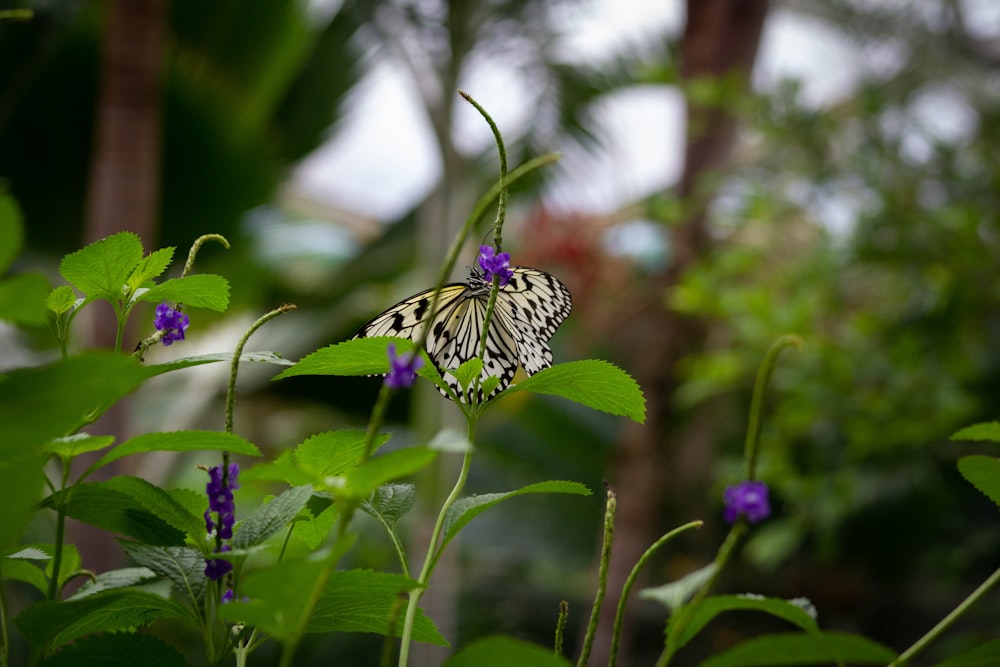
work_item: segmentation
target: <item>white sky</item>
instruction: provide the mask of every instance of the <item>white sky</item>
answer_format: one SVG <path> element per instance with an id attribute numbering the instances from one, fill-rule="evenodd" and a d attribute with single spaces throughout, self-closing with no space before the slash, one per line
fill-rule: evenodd
<path id="1" fill-rule="evenodd" d="M 293 174 L 293 184 L 305 197 L 378 220 L 397 219 L 425 196 L 440 176 L 440 157 L 407 73 L 386 64 L 376 66 L 355 94 L 350 110 L 333 138 L 304 161 Z M 606 211 L 671 185 L 680 175 L 681 144 L 684 135 L 682 97 L 672 88 L 646 86 L 625 90 L 604 100 L 595 111 L 605 131 L 608 150 L 592 155 L 565 145 L 558 176 L 545 196 L 548 204 Z M 903 59 L 888 46 L 879 53 L 856 53 L 827 27 L 776 6 L 768 16 L 754 78 L 756 87 L 770 87 L 783 77 L 801 78 L 803 100 L 819 106 L 836 100 L 848 92 L 866 66 L 888 67 Z M 566 11 L 566 37 L 560 46 L 568 59 L 580 60 L 597 59 L 647 35 L 679 30 L 683 20 L 682 0 L 594 0 Z M 493 116 L 502 132 L 512 137 L 531 120 L 530 92 L 505 63 L 477 63 L 463 85 Z M 478 150 L 493 143 L 488 129 L 474 110 L 462 104 L 456 117 L 455 140 L 460 150 Z"/>

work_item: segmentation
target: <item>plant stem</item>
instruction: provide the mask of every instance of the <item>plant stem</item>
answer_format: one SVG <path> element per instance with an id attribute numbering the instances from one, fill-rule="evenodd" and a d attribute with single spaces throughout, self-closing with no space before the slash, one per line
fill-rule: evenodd
<path id="1" fill-rule="evenodd" d="M 906 664 L 938 637 L 955 621 L 960 617 L 992 587 L 1000 581 L 1000 568 L 992 574 L 954 609 L 929 631 L 890 664 L 889 667 L 898 667 Z"/>
<path id="2" fill-rule="evenodd" d="M 563 599 L 560 603 L 554 642 L 554 654 L 557 656 L 563 656 L 564 636 L 565 627 L 567 623 L 569 614 L 569 603 Z"/>
<path id="3" fill-rule="evenodd" d="M 228 250 L 230 247 L 229 242 L 222 235 L 216 234 L 207 234 L 201 236 L 194 241 L 189 252 L 185 265 L 182 272 L 182 277 L 189 275 L 193 269 L 194 262 L 201 247 L 204 243 L 210 240 L 218 242 Z"/>
<path id="4" fill-rule="evenodd" d="M 0 580 L 0 667 L 8 667 L 9 663 L 9 638 L 7 618 L 7 602 L 5 592 L 4 582 Z"/>
<path id="5" fill-rule="evenodd" d="M 614 530 L 614 521 L 617 505 L 617 494 L 611 486 L 607 484 L 607 501 L 604 522 L 604 529 L 602 550 L 599 568 L 598 587 L 590 616 L 582 650 L 576 667 L 585 667 L 590 656 L 598 625 L 600 610 L 606 593 L 608 573 Z"/>
<path id="6" fill-rule="evenodd" d="M 628 597 L 641 569 L 657 550 L 677 535 L 692 528 L 700 528 L 705 522 L 699 520 L 690 522 L 672 530 L 661 537 L 644 552 L 628 576 L 622 590 L 614 622 L 608 667 L 615 667 L 617 663 L 621 632 L 624 619 L 624 614 Z"/>
<path id="7" fill-rule="evenodd" d="M 488 124 L 494 136 L 497 146 L 500 165 L 500 172 L 501 182 L 506 178 L 508 167 L 507 154 L 502 136 L 495 122 L 485 109 L 465 91 L 459 90 L 459 94 L 477 110 Z M 499 194 L 498 209 L 494 225 L 494 245 L 498 255 L 502 249 L 502 231 L 509 194 L 509 189 L 505 186 Z"/>
<path id="8" fill-rule="evenodd" d="M 444 522 L 448 511 L 458 499 L 466 482 L 471 464 L 473 450 L 469 449 L 464 456 L 461 471 L 452 490 L 444 502 L 438 514 L 430 539 L 422 568 L 418 580 L 418 586 L 411 590 L 403 627 L 398 665 L 404 667 L 408 664 L 409 645 L 411 641 L 419 600 L 426 587 L 438 559 L 437 548 L 441 535 Z M 469 420 L 468 435 L 469 442 L 473 441 L 475 420 Z"/>
<path id="9" fill-rule="evenodd" d="M 783 349 L 790 346 L 801 348 L 804 344 L 799 336 L 792 334 L 787 334 L 776 339 L 769 348 L 761 365 L 758 370 L 754 387 L 748 421 L 744 455 L 746 467 L 745 480 L 754 480 L 756 471 L 756 461 L 762 427 L 762 415 L 764 394 L 774 370 L 778 356 Z"/>

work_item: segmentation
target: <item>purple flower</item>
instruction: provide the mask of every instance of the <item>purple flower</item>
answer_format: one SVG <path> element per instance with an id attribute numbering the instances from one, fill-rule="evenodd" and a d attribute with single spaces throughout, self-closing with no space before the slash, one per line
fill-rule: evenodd
<path id="1" fill-rule="evenodd" d="M 235 520 L 235 506 L 233 491 L 239 488 L 238 478 L 239 468 L 238 463 L 230 463 L 228 467 L 228 478 L 224 479 L 223 466 L 214 466 L 209 469 L 210 480 L 206 486 L 206 492 L 208 496 L 209 506 L 204 515 L 206 529 L 209 534 L 216 532 L 217 544 L 222 545 L 217 551 L 225 552 L 230 550 L 230 545 L 220 543 L 224 540 L 232 539 Z M 205 575 L 211 579 L 218 580 L 232 570 L 232 563 L 219 559 L 206 559 Z"/>
<path id="2" fill-rule="evenodd" d="M 159 331 L 164 332 L 161 340 L 164 346 L 168 346 L 177 341 L 185 339 L 185 332 L 189 325 L 189 320 L 188 316 L 169 306 L 165 302 L 156 306 L 154 321 L 154 327 Z"/>
<path id="3" fill-rule="evenodd" d="M 725 510 L 724 517 L 730 523 L 736 521 L 739 516 L 744 515 L 750 523 L 755 523 L 768 517 L 771 512 L 768 494 L 768 488 L 765 483 L 757 481 L 743 481 L 736 485 L 726 488 L 724 495 Z"/>
<path id="4" fill-rule="evenodd" d="M 495 276 L 499 277 L 499 282 L 500 286 L 505 286 L 513 275 L 513 271 L 509 268 L 510 260 L 510 254 L 505 252 L 498 255 L 492 246 L 481 246 L 478 261 L 484 273 L 483 277 L 485 281 L 491 282 Z"/>
<path id="5" fill-rule="evenodd" d="M 385 382 L 392 389 L 408 388 L 416 381 L 416 371 L 422 367 L 424 362 L 422 358 L 412 353 L 396 354 L 396 348 L 394 344 L 390 344 L 387 349 L 390 363 L 390 370 L 386 377 Z"/>

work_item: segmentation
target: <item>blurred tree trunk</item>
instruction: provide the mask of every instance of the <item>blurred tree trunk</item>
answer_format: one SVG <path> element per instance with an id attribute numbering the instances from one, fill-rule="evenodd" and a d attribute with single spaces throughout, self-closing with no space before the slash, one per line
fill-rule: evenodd
<path id="1" fill-rule="evenodd" d="M 156 242 L 161 174 L 162 68 L 167 22 L 168 0 L 111 0 L 106 3 L 105 33 L 96 114 L 96 122 L 91 162 L 85 240 L 91 242 L 123 230 L 136 231 L 148 247 Z M 121 549 L 109 533 L 70 522 L 70 541 L 75 542 L 83 555 L 85 567 L 101 570 L 111 568 L 122 559 Z M 116 324 L 109 305 L 95 302 L 91 330 L 91 345 L 107 349 L 114 347 Z M 124 437 L 127 433 L 125 402 L 119 402 L 91 428 L 96 432 Z M 108 476 L 116 472 L 109 467 L 101 472 Z"/>
<path id="2" fill-rule="evenodd" d="M 702 107 L 689 98 L 687 105 L 687 136 L 684 171 L 676 192 L 690 213 L 686 221 L 671 231 L 671 263 L 667 269 L 644 287 L 643 309 L 623 332 L 620 349 L 631 351 L 628 367 L 633 369 L 647 399 L 647 423 L 627 427 L 620 443 L 612 479 L 619 494 L 614 549 L 609 573 L 608 592 L 601 614 L 601 633 L 595 644 L 590 665 L 606 665 L 610 651 L 610 633 L 621 589 L 630 571 L 643 552 L 661 533 L 661 508 L 706 489 L 711 444 L 698 437 L 697 419 L 685 425 L 672 400 L 680 381 L 676 371 L 679 360 L 703 347 L 705 330 L 702 324 L 665 309 L 664 298 L 688 269 L 711 251 L 705 213 L 712 194 L 707 177 L 724 167 L 735 138 L 736 120 L 725 105 Z M 687 83 L 700 78 L 734 76 L 739 84 L 729 90 L 747 91 L 767 10 L 768 0 L 688 0 L 686 25 L 681 46 L 682 76 Z M 697 517 L 669 515 L 665 523 L 672 527 Z M 627 655 L 628 623 L 619 664 L 632 664 Z"/>

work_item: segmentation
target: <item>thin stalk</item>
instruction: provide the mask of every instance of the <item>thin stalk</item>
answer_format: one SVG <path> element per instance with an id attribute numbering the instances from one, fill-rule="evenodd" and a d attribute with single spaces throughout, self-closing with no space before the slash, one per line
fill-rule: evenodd
<path id="1" fill-rule="evenodd" d="M 500 173 L 501 181 L 506 178 L 508 167 L 507 154 L 502 136 L 495 122 L 486 110 L 473 98 L 466 92 L 459 89 L 458 93 L 477 110 L 487 123 L 493 133 L 497 147 L 500 166 Z M 502 229 L 505 218 L 507 203 L 509 196 L 509 189 L 504 186 L 499 195 L 497 216 L 494 223 L 494 245 L 498 254 L 502 251 Z"/>
<path id="2" fill-rule="evenodd" d="M 564 638 L 565 628 L 568 621 L 569 613 L 569 603 L 564 600 L 559 603 L 559 613 L 555 632 L 554 645 L 554 655 L 559 656 L 563 655 Z"/>
<path id="3" fill-rule="evenodd" d="M 889 667 L 900 667 L 907 664 L 914 657 L 935 640 L 960 617 L 990 589 L 1000 581 L 1000 569 L 998 569 L 936 625 L 889 665 Z"/>
<path id="4" fill-rule="evenodd" d="M 762 416 L 764 395 L 775 367 L 778 356 L 783 349 L 790 346 L 802 348 L 804 344 L 800 336 L 792 334 L 782 336 L 775 340 L 769 348 L 759 369 L 755 381 L 748 421 L 744 456 L 746 469 L 745 480 L 755 480 L 757 455 L 762 427 Z"/>
<path id="5" fill-rule="evenodd" d="M 580 657 L 577 663 L 577 667 L 585 667 L 589 659 L 598 626 L 599 614 L 606 592 L 608 574 L 614 530 L 614 521 L 617 505 L 617 497 L 613 488 L 607 485 L 607 501 L 604 522 L 603 544 L 599 568 L 598 587 L 591 613 Z"/>
<path id="6" fill-rule="evenodd" d="M 60 496 L 60 502 L 57 508 L 57 516 L 56 531 L 51 578 L 49 582 L 48 599 L 55 601 L 59 592 L 59 576 L 65 539 L 65 527 L 67 498 Z M 69 465 L 64 463 L 62 467 L 60 486 L 61 493 L 65 495 L 70 471 Z"/>
<path id="7" fill-rule="evenodd" d="M 621 633 L 627 600 L 641 569 L 649 560 L 657 550 L 671 540 L 675 536 L 692 528 L 700 528 L 705 522 L 698 520 L 683 525 L 668 532 L 660 538 L 644 552 L 631 571 L 623 587 L 614 621 L 611 646 L 608 667 L 613 667 L 617 665 Z"/>
<path id="8" fill-rule="evenodd" d="M 201 246 L 208 241 L 215 241 L 223 245 L 227 251 L 230 247 L 228 240 L 220 234 L 207 234 L 201 236 L 194 241 L 191 247 L 184 267 L 182 273 L 182 277 L 189 275 L 193 269 L 194 263 Z"/>
<path id="9" fill-rule="evenodd" d="M 425 558 L 418 580 L 418 586 L 410 591 L 410 595 L 403 627 L 398 665 L 404 667 L 408 664 L 409 645 L 411 641 L 419 600 L 426 587 L 438 559 L 437 550 L 447 512 L 458 499 L 463 489 L 468 476 L 472 458 L 472 449 L 465 453 L 460 473 L 452 490 L 444 502 L 438 514 L 429 542 Z M 469 442 L 473 441 L 475 421 L 470 419 L 467 433 Z"/>
<path id="10" fill-rule="evenodd" d="M 9 659 L 9 640 L 7 612 L 7 601 L 5 593 L 5 587 L 3 581 L 0 581 L 0 667 L 6 667 L 10 664 Z"/>

